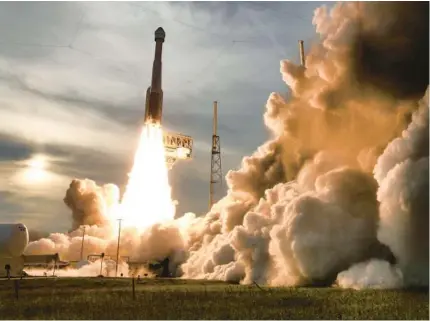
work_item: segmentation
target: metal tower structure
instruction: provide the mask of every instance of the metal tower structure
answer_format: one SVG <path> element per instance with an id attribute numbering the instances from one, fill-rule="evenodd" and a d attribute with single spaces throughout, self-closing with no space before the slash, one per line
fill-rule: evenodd
<path id="1" fill-rule="evenodd" d="M 221 157 L 221 153 L 220 138 L 217 134 L 217 113 L 218 105 L 217 101 L 214 101 L 213 106 L 214 111 L 213 118 L 213 133 L 212 138 L 211 161 L 210 183 L 209 202 L 209 211 L 216 200 L 214 199 L 216 186 L 222 186 L 222 174 Z"/>

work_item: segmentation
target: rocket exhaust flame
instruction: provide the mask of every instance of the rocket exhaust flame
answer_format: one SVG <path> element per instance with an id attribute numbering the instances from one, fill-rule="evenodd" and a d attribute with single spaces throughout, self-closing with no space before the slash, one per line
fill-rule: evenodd
<path id="1" fill-rule="evenodd" d="M 143 127 L 138 148 L 135 155 L 133 168 L 129 175 L 129 181 L 117 214 L 123 218 L 124 226 L 133 226 L 142 229 L 157 223 L 167 220 L 173 219 L 175 215 L 175 206 L 171 199 L 171 188 L 168 181 L 168 170 L 165 161 L 165 157 L 162 128 L 159 124 L 150 124 L 146 123 Z"/>

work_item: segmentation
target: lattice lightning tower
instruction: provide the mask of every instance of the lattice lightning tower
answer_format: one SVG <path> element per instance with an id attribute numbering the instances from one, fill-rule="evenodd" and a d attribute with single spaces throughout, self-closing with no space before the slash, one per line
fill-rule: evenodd
<path id="1" fill-rule="evenodd" d="M 218 105 L 217 101 L 214 101 L 213 106 L 214 111 L 213 120 L 213 132 L 212 139 L 211 162 L 210 184 L 209 203 L 209 210 L 210 210 L 215 201 L 215 192 L 217 188 L 222 186 L 222 174 L 221 157 L 221 153 L 220 138 L 217 134 L 217 111 Z"/>

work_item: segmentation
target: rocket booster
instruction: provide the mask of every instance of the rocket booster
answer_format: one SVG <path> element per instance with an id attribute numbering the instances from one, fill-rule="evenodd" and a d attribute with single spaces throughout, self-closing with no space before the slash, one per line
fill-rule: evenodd
<path id="1" fill-rule="evenodd" d="M 162 48 L 165 38 L 165 31 L 160 26 L 155 32 L 155 40 L 156 44 L 155 49 L 155 53 L 153 65 L 152 74 L 151 86 L 147 89 L 146 96 L 145 113 L 144 122 L 146 123 L 161 124 L 162 112 L 163 97 L 162 84 Z"/>

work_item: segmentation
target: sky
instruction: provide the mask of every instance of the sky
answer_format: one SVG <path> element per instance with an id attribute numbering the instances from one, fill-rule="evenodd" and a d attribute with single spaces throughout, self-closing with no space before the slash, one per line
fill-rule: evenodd
<path id="1" fill-rule="evenodd" d="M 243 157 L 250 154 L 270 136 L 262 121 L 266 102 L 271 92 L 287 93 L 288 89 L 281 79 L 279 62 L 285 58 L 299 63 L 298 40 L 305 40 L 305 48 L 317 39 L 312 22 L 313 12 L 322 2 L 0 2 L 0 222 L 22 222 L 31 229 L 62 232 L 71 227 L 70 211 L 62 202 L 72 178 L 96 180 L 97 184 L 113 183 L 123 189 L 130 171 L 143 118 L 146 89 L 150 85 L 154 48 L 154 31 L 161 26 L 167 34 L 163 49 L 163 128 L 192 136 L 194 140 L 193 160 L 177 162 L 169 173 L 173 197 L 179 202 L 177 216 L 190 211 L 202 216 L 207 210 L 208 202 L 213 101 L 218 101 L 218 132 L 221 142 L 223 175 L 232 169 L 238 168 Z M 38 153 L 49 159 L 48 176 L 40 183 L 27 183 L 26 162 Z M 222 196 L 224 190 L 219 190 L 217 197 Z"/>

